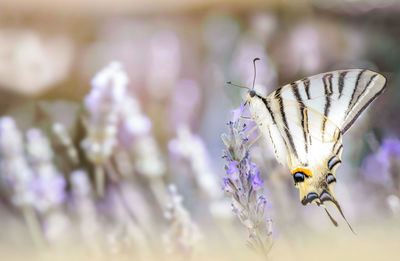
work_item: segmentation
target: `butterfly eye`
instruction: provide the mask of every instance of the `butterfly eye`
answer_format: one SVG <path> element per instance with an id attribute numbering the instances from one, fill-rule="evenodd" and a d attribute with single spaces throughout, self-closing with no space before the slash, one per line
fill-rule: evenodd
<path id="1" fill-rule="evenodd" d="M 250 90 L 249 93 L 250 97 L 253 98 L 256 94 L 255 90 Z"/>
<path id="2" fill-rule="evenodd" d="M 330 173 L 328 173 L 326 177 L 326 181 L 329 185 L 330 184 L 334 182 L 336 182 L 336 180 L 334 176 Z"/>
<path id="3" fill-rule="evenodd" d="M 304 173 L 300 172 L 296 172 L 293 176 L 295 183 L 304 182 L 305 177 Z"/>

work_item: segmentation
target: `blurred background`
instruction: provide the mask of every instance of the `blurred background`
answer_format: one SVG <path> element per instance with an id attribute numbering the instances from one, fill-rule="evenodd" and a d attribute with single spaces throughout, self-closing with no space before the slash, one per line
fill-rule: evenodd
<path id="1" fill-rule="evenodd" d="M 229 130 L 225 124 L 232 119 L 232 110 L 238 107 L 245 97 L 245 90 L 226 86 L 227 81 L 251 87 L 253 74 L 252 59 L 258 57 L 256 89 L 265 96 L 279 86 L 304 77 L 336 69 L 365 68 L 380 72 L 388 78 L 388 90 L 370 106 L 344 138 L 343 163 L 337 172 L 336 195 L 357 236 L 339 219 L 340 226 L 335 229 L 322 209 L 312 206 L 302 207 L 288 170 L 277 165 L 273 154 L 259 142 L 251 149 L 264 181 L 264 193 L 268 203 L 267 214 L 273 221 L 272 248 L 268 256 L 271 260 L 338 260 L 376 260 L 380 258 L 392 260 L 397 256 L 400 233 L 400 35 L 400 3 L 394 0 L 236 1 L 232 0 L 184 1 L 51 1 L 1 0 L 0 5 L 0 170 L 1 181 L 0 222 L 0 257 L 8 260 L 68 258 L 101 260 L 108 258 L 123 260 L 162 258 L 171 255 L 194 259 L 241 260 L 255 257 L 246 246 L 246 230 L 231 210 L 230 198 L 222 190 L 225 161 L 221 158 L 224 147 L 220 137 Z"/>

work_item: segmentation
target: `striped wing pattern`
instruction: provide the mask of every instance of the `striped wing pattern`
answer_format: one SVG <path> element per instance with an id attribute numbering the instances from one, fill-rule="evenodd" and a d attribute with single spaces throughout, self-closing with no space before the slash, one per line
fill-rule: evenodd
<path id="1" fill-rule="evenodd" d="M 382 93 L 385 87 L 386 79 L 381 75 L 373 71 L 362 69 L 344 70 L 334 71 L 309 77 L 284 86 L 278 89 L 268 96 L 267 100 L 271 100 L 275 98 L 296 101 L 298 102 L 299 106 L 306 106 L 319 112 L 336 124 L 343 134 L 351 127 L 354 122 L 372 101 Z"/>
<path id="2" fill-rule="evenodd" d="M 291 165 L 311 165 L 323 159 L 340 158 L 342 147 L 341 140 L 342 136 L 366 108 L 384 89 L 386 80 L 382 75 L 368 70 L 353 69 L 349 70 L 335 71 L 308 77 L 279 88 L 265 99 L 265 104 L 268 104 L 269 110 L 283 137 L 286 142 L 286 149 L 293 157 Z"/>

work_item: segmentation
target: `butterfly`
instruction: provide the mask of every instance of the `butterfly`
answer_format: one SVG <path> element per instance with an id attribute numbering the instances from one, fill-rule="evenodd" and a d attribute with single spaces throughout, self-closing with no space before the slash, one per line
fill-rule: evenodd
<path id="1" fill-rule="evenodd" d="M 328 72 L 301 79 L 278 88 L 265 98 L 254 90 L 255 73 L 252 89 L 248 88 L 247 99 L 245 103 L 248 107 L 255 122 L 270 147 L 274 150 L 276 158 L 282 165 L 287 165 L 293 178 L 295 186 L 299 189 L 300 200 L 303 205 L 314 203 L 319 206 L 323 207 L 334 225 L 338 225 L 326 208 L 327 203 L 333 204 L 349 226 L 353 230 L 347 221 L 333 191 L 336 180 L 335 172 L 341 163 L 341 157 L 343 149 L 342 138 L 364 110 L 383 92 L 386 86 L 386 78 L 380 74 L 366 69 L 347 69 Z M 255 71 L 255 64 L 256 58 L 253 62 Z"/>

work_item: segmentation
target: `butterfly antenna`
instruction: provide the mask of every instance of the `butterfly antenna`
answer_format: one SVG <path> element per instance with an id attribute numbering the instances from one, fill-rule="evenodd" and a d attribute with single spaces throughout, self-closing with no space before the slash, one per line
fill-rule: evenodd
<path id="1" fill-rule="evenodd" d="M 237 87 L 246 89 L 250 90 L 249 89 L 248 87 L 235 84 L 234 85 L 231 81 L 227 81 L 229 82 L 226 82 L 226 84 Z"/>
<path id="2" fill-rule="evenodd" d="M 254 90 L 256 75 L 256 61 L 260 60 L 260 58 L 254 58 L 253 61 L 254 75 L 253 79 L 252 90 Z"/>

